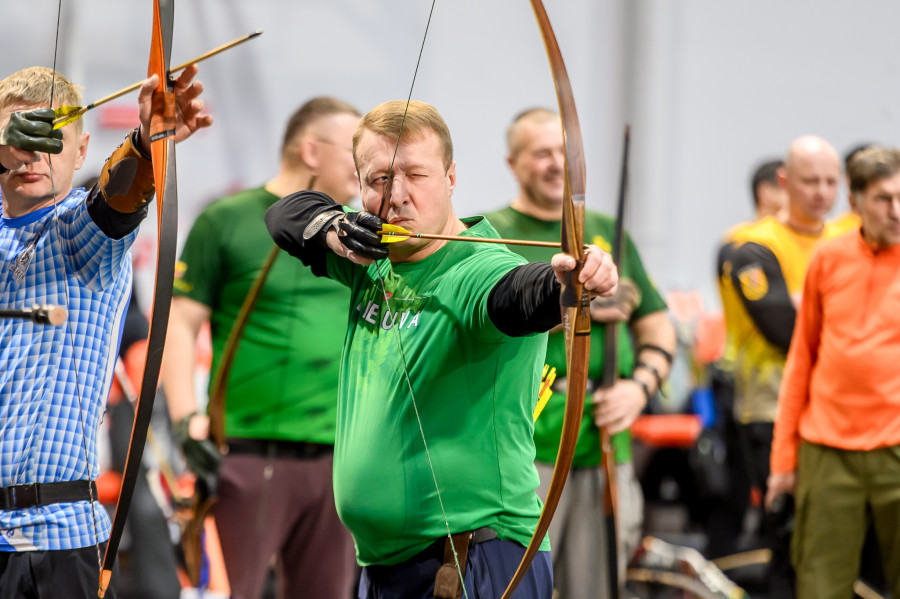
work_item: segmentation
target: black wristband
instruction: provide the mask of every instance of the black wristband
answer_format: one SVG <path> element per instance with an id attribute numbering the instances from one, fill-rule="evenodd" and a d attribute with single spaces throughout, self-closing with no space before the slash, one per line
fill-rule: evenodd
<path id="1" fill-rule="evenodd" d="M 646 383 L 642 380 L 632 377 L 629 379 L 638 384 L 642 389 L 645 395 L 646 401 L 648 405 L 652 397 L 650 390 Z"/>
<path id="2" fill-rule="evenodd" d="M 663 378 L 661 374 L 658 369 L 653 366 L 642 361 L 638 361 L 635 365 L 635 370 L 638 368 L 642 368 L 646 370 L 652 374 L 655 379 L 657 383 L 657 389 L 662 390 Z"/>
<path id="3" fill-rule="evenodd" d="M 670 352 L 659 346 L 652 344 L 642 344 L 636 349 L 635 355 L 639 356 L 642 351 L 645 350 L 654 351 L 662 355 L 670 366 L 673 363 L 674 357 Z"/>

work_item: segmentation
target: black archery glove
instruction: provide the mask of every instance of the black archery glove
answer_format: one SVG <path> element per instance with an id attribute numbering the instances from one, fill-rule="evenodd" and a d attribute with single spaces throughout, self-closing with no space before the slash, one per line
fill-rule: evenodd
<path id="1" fill-rule="evenodd" d="M 55 154 L 59 154 L 63 148 L 63 133 L 61 129 L 53 129 L 54 110 L 50 108 L 42 108 L 33 110 L 14 112 L 6 125 L 0 133 L 0 144 L 13 146 L 22 150 Z"/>
<path id="2" fill-rule="evenodd" d="M 388 249 L 382 242 L 382 237 L 377 233 L 383 229 L 384 221 L 376 215 L 366 212 L 352 212 L 346 214 L 336 222 L 338 230 L 338 238 L 345 247 L 359 255 L 374 260 L 380 260 L 388 257 Z"/>
<path id="3" fill-rule="evenodd" d="M 189 469 L 195 474 L 198 484 L 202 485 L 209 495 L 217 495 L 217 478 L 222 459 L 222 455 L 215 444 L 209 439 L 198 440 L 191 437 L 189 433 L 190 420 L 198 414 L 194 412 L 173 425 L 173 436 L 180 446 Z"/>

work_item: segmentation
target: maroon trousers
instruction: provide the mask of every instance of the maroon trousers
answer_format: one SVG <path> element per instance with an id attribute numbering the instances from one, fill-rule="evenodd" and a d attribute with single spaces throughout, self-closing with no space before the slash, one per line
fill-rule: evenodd
<path id="1" fill-rule="evenodd" d="M 311 459 L 279 458 L 251 455 L 230 455 L 225 457 L 219 475 L 219 494 L 214 513 L 231 589 L 231 599 L 257 599 L 261 596 L 270 567 L 275 564 L 278 575 L 279 596 L 283 598 L 345 599 L 351 596 L 356 570 L 355 552 L 351 536 L 339 520 L 334 503 L 332 484 L 333 455 L 327 455 Z"/>

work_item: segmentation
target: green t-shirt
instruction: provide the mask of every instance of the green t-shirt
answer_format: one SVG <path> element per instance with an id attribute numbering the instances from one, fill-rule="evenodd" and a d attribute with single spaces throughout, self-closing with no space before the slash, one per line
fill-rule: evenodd
<path id="1" fill-rule="evenodd" d="M 242 337 L 228 381 L 225 426 L 226 437 L 290 440 L 334 444 L 339 367 L 349 301 L 348 290 L 333 281 L 317 277 L 297 260 L 281 252 L 275 262 Z M 177 274 L 175 293 L 195 300 L 211 308 L 211 327 L 213 352 L 212 373 L 216 372 L 226 340 L 246 295 L 274 244 L 264 224 L 264 212 L 279 198 L 262 188 L 255 188 L 213 202 L 197 219 L 185 243 Z"/>
<path id="2" fill-rule="evenodd" d="M 544 221 L 522 213 L 509 206 L 486 216 L 503 238 L 515 238 L 539 241 L 559 241 L 561 221 Z M 619 278 L 631 280 L 639 291 L 639 300 L 631 316 L 632 321 L 651 313 L 666 309 L 666 304 L 646 274 L 635 246 L 627 235 Z M 554 393 L 535 425 L 535 441 L 538 461 L 549 463 L 555 462 L 559 446 L 565 403 L 565 393 Z M 586 404 L 573 466 L 588 467 L 600 464 L 602 457 L 598 428 L 593 424 L 591 395 L 585 397 Z M 615 220 L 603 214 L 588 211 L 585 215 L 584 241 L 609 251 L 613 242 L 615 227 Z M 603 372 L 604 324 L 593 322 L 591 329 L 591 352 L 589 364 L 589 378 L 600 381 Z M 565 339 L 562 331 L 555 331 L 548 337 L 547 364 L 556 368 L 558 378 L 566 376 Z M 634 363 L 633 347 L 626 324 L 621 322 L 618 338 L 618 369 L 621 376 L 630 376 Z M 530 261 L 547 261 L 560 250 L 538 247 L 516 246 L 516 251 Z M 622 433 L 613 437 L 618 462 L 630 461 L 630 434 Z"/>
<path id="3" fill-rule="evenodd" d="M 364 268 L 330 253 L 327 264 L 328 275 L 350 287 L 352 299 L 341 376 L 334 468 L 335 500 L 340 517 L 355 538 L 358 561 L 363 565 L 400 563 L 448 533 L 441 510 L 442 502 L 452 533 L 490 526 L 500 537 L 528 544 L 542 506 L 536 492 L 539 480 L 535 467 L 532 417 L 546 345 L 546 333 L 514 338 L 504 335 L 492 323 L 487 312 L 489 292 L 505 274 L 525 261 L 502 246 L 452 241 L 419 262 L 393 264 L 386 260 Z M 492 237 L 497 235 L 484 219 L 468 219 L 467 236 Z"/>

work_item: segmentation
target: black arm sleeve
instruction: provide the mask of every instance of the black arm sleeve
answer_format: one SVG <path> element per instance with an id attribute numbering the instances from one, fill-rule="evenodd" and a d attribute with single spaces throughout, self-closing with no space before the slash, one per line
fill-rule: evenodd
<path id="1" fill-rule="evenodd" d="M 730 276 L 729 274 L 731 268 L 730 264 L 735 248 L 734 242 L 726 242 L 721 245 L 717 253 L 716 260 L 716 269 L 717 277 Z M 725 267 L 727 263 L 729 266 Z"/>
<path id="2" fill-rule="evenodd" d="M 278 246 L 311 268 L 316 276 L 327 276 L 325 266 L 326 256 L 330 251 L 324 243 L 324 236 L 328 231 L 328 226 L 310 227 L 314 222 L 327 223 L 332 212 L 335 218 L 344 213 L 340 205 L 324 193 L 306 190 L 289 195 L 274 203 L 266 212 L 265 220 L 268 231 Z"/>
<path id="3" fill-rule="evenodd" d="M 488 298 L 488 315 L 498 330 L 511 337 L 517 337 L 546 331 L 561 323 L 561 311 L 559 302 L 560 286 L 550 265 L 546 263 L 535 262 L 516 267 L 504 276 L 492 289 Z"/>
<path id="4" fill-rule="evenodd" d="M 777 259 L 771 250 L 757 243 L 749 242 L 742 245 L 733 252 L 731 273 L 733 285 L 754 324 L 769 342 L 787 353 L 789 348 L 796 315 L 796 310 L 791 300 L 783 274 Z"/>

